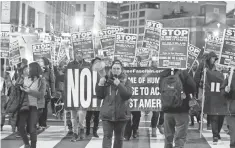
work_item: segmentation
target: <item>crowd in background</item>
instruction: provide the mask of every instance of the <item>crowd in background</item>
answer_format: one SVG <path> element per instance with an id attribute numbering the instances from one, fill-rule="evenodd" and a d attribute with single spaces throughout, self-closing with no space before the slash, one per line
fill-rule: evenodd
<path id="1" fill-rule="evenodd" d="M 57 66 L 52 65 L 48 59 L 43 56 L 38 62 L 28 63 L 26 59 L 22 59 L 22 61 L 14 70 L 14 74 L 4 71 L 3 66 L 1 68 L 1 100 L 1 130 L 3 130 L 5 121 L 6 114 L 9 118 L 9 122 L 12 127 L 12 132 L 16 133 L 16 136 L 21 137 L 25 145 L 25 148 L 36 148 L 37 138 L 37 130 L 43 130 L 47 129 L 48 109 L 50 106 L 54 116 L 63 115 L 64 110 L 57 107 L 57 101 L 64 102 L 65 78 L 66 74 L 65 72 L 66 66 L 80 68 L 84 66 L 91 66 L 97 60 L 102 60 L 96 57 L 90 64 L 84 60 L 82 52 L 74 52 L 74 59 L 67 64 L 62 62 Z M 99 127 L 99 121 L 102 120 L 104 137 L 103 140 L 103 148 L 111 148 L 112 144 L 113 130 L 114 132 L 114 148 L 123 148 L 123 139 L 130 140 L 131 136 L 134 138 L 138 137 L 139 126 L 141 115 L 141 111 L 130 111 L 128 101 L 132 95 L 131 83 L 128 79 L 128 75 L 124 73 L 123 68 L 130 65 L 123 65 L 122 61 L 115 60 L 114 62 L 106 61 L 107 66 L 111 66 L 109 77 L 113 80 L 111 84 L 107 84 L 105 78 L 101 78 L 97 84 L 96 89 L 97 99 L 104 99 L 103 104 L 100 111 L 67 110 L 66 121 L 68 128 L 68 134 L 72 135 L 71 142 L 79 141 L 90 135 L 91 129 L 91 119 L 93 119 L 94 125 L 92 129 L 93 136 L 99 138 L 97 131 Z M 185 95 L 182 106 L 177 108 L 162 108 L 161 112 L 152 111 L 151 125 L 152 129 L 152 137 L 157 137 L 156 131 L 158 127 L 159 132 L 165 136 L 165 148 L 172 148 L 174 143 L 175 147 L 183 147 L 186 140 L 188 126 L 194 126 L 194 115 L 200 124 L 200 108 L 196 110 L 190 106 L 190 101 L 195 98 L 201 106 L 203 78 L 203 72 L 204 68 L 211 70 L 216 70 L 215 62 L 218 60 L 217 55 L 212 52 L 203 57 L 201 61 L 196 61 L 192 69 L 189 73 L 186 71 L 166 69 L 161 74 L 160 79 L 160 83 L 167 77 L 178 74 L 182 84 L 182 88 Z M 220 134 L 223 124 L 225 116 L 221 115 L 207 115 L 207 128 L 212 130 L 213 141 L 215 144 L 221 139 Z M 231 148 L 235 148 L 235 129 L 234 125 L 235 121 L 235 116 L 229 116 L 227 123 L 230 131 L 231 141 Z M 233 84 L 235 86 L 235 78 L 233 78 L 231 87 L 227 88 L 227 79 L 221 89 L 224 95 L 231 100 L 234 98 Z M 157 61 L 151 61 L 148 66 L 157 68 Z M 140 60 L 137 61 L 135 66 L 140 66 Z M 162 89 L 160 84 L 160 93 L 164 93 Z M 29 142 L 28 134 L 31 141 Z"/>

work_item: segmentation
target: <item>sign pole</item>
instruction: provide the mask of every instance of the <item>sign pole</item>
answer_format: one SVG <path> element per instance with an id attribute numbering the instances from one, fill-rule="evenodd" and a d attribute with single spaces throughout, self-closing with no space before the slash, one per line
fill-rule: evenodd
<path id="1" fill-rule="evenodd" d="M 203 123 L 204 108 L 205 96 L 205 88 L 206 78 L 207 70 L 204 65 L 203 81 L 203 86 L 202 101 L 202 107 L 201 116 L 200 131 L 200 139 L 202 137 Z"/>

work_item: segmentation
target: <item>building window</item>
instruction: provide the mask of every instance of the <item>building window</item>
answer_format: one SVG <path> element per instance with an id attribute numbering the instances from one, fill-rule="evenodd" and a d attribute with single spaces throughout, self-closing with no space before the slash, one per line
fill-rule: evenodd
<path id="1" fill-rule="evenodd" d="M 28 7 L 28 24 L 26 24 L 30 27 L 33 27 L 34 29 L 35 25 L 35 9 L 29 6 Z"/>
<path id="2" fill-rule="evenodd" d="M 25 25 L 25 3 L 22 3 L 22 17 L 21 24 L 24 25 Z"/>
<path id="3" fill-rule="evenodd" d="M 133 9 L 131 4 L 131 11 Z"/>
<path id="4" fill-rule="evenodd" d="M 80 4 L 76 4 L 76 11 L 80 11 L 81 9 L 81 5 Z"/>
<path id="5" fill-rule="evenodd" d="M 145 15 L 145 11 L 140 11 L 139 13 L 139 17 L 144 17 Z"/>
<path id="6" fill-rule="evenodd" d="M 145 19 L 141 19 L 140 21 L 139 19 L 139 25 L 144 25 L 145 23 Z"/>
<path id="7" fill-rule="evenodd" d="M 202 9 L 200 10 L 202 10 L 201 14 L 205 14 L 205 8 L 203 6 Z"/>
<path id="8" fill-rule="evenodd" d="M 127 14 L 122 14 L 121 17 L 123 19 L 128 19 L 129 17 L 129 13 L 125 13 Z"/>
<path id="9" fill-rule="evenodd" d="M 137 28 L 135 28 L 135 34 L 137 34 Z"/>
<path id="10" fill-rule="evenodd" d="M 133 6 L 133 10 L 135 10 L 135 3 Z"/>
<path id="11" fill-rule="evenodd" d="M 120 22 L 120 25 L 125 27 L 129 27 L 129 21 L 122 21 L 124 22 Z"/>
<path id="12" fill-rule="evenodd" d="M 139 34 L 142 33 L 144 33 L 144 27 L 140 27 L 142 28 L 139 28 Z"/>
<path id="13" fill-rule="evenodd" d="M 132 33 L 134 33 L 134 28 L 132 28 Z"/>
<path id="14" fill-rule="evenodd" d="M 128 29 L 124 29 L 124 33 L 128 33 Z"/>
<path id="15" fill-rule="evenodd" d="M 219 14 L 219 8 L 214 8 L 214 13 Z"/>
<path id="16" fill-rule="evenodd" d="M 138 36 L 138 40 L 140 41 L 143 40 L 143 36 Z"/>
<path id="17" fill-rule="evenodd" d="M 156 3 L 146 2 L 145 3 L 141 3 L 139 6 L 139 9 L 149 8 L 154 9 L 160 9 L 160 3 Z"/>
<path id="18" fill-rule="evenodd" d="M 86 4 L 84 4 L 83 7 L 84 12 L 86 12 Z"/>
<path id="19" fill-rule="evenodd" d="M 124 6 L 119 8 L 121 9 L 119 10 L 124 11 L 129 11 L 129 6 Z"/>
<path id="20" fill-rule="evenodd" d="M 131 14 L 130 12 L 131 16 L 130 18 L 132 18 L 132 12 Z"/>

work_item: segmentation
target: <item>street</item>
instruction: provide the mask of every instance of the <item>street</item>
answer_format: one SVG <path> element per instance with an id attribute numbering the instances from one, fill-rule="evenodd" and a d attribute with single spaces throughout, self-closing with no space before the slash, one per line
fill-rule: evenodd
<path id="1" fill-rule="evenodd" d="M 101 123 L 100 124 L 98 131 L 99 138 L 95 138 L 90 135 L 86 137 L 83 141 L 74 142 L 70 142 L 71 136 L 66 135 L 65 129 L 62 121 L 50 120 L 48 123 L 48 128 L 44 131 L 38 133 L 38 138 L 37 147 L 40 148 L 98 148 L 102 148 L 102 143 L 103 131 Z M 124 141 L 124 148 L 164 148 L 164 136 L 157 131 L 157 137 L 155 138 L 151 137 L 151 130 L 150 126 L 151 118 L 151 113 L 146 117 L 142 112 L 139 130 L 139 136 L 135 139 L 131 138 L 130 141 Z M 200 138 L 197 122 L 193 127 L 189 127 L 187 139 L 185 146 L 185 148 L 229 148 L 229 136 L 222 128 L 221 135 L 222 139 L 219 141 L 218 145 L 213 145 L 212 139 L 212 135 L 211 131 L 207 131 L 205 121 L 204 124 L 203 136 L 204 137 Z M 1 134 L 1 148 L 24 148 L 23 142 L 20 138 L 16 138 L 14 134 L 11 133 L 11 127 L 8 125 L 4 126 L 4 130 Z M 67 126 L 66 129 L 67 131 Z"/>

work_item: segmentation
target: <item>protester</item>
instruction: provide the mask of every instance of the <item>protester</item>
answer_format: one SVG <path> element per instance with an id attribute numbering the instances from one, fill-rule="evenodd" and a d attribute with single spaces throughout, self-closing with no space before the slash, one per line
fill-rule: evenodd
<path id="1" fill-rule="evenodd" d="M 84 139 L 84 130 L 85 126 L 84 123 L 86 115 L 86 111 L 82 110 L 73 109 L 72 111 L 71 109 L 71 113 L 73 128 L 73 136 L 71 140 L 71 142 L 75 142 L 79 140 L 80 139 Z M 69 63 L 67 67 L 79 68 L 86 67 L 90 67 L 90 64 L 83 59 L 84 56 L 82 52 L 80 51 L 74 51 L 75 56 L 75 60 Z M 79 123 L 77 122 L 77 118 L 79 118 Z M 87 93 L 85 88 L 85 94 Z"/>
<path id="2" fill-rule="evenodd" d="M 47 58 L 43 57 L 40 60 L 39 58 L 39 62 L 38 62 L 41 67 L 43 72 L 42 75 L 45 79 L 47 83 L 46 87 L 47 86 L 45 98 L 45 104 L 40 112 L 39 121 L 39 128 L 40 130 L 44 130 L 47 126 L 47 120 L 48 108 L 48 104 L 51 100 L 55 94 L 55 78 L 53 69 L 51 68 L 51 64 L 49 60 Z"/>
<path id="3" fill-rule="evenodd" d="M 99 122 L 99 113 L 101 112 L 97 111 L 87 111 L 86 118 L 86 134 L 87 136 L 90 135 L 90 126 L 92 115 L 94 115 L 93 122 L 94 120 L 93 132 L 93 136 L 98 138 L 99 137 L 97 133 Z M 97 57 L 91 61 L 91 65 L 92 65 L 94 64 L 96 60 L 101 60 L 101 59 Z"/>
<path id="4" fill-rule="evenodd" d="M 9 98 L 9 94 L 12 84 L 11 78 L 9 73 L 7 72 L 5 72 L 4 76 L 3 74 L 4 79 L 3 86 L 1 93 L 1 132 L 3 129 L 3 127 L 5 123 L 6 109 L 7 103 Z"/>
<path id="5" fill-rule="evenodd" d="M 29 64 L 29 68 L 25 68 L 28 72 L 28 77 L 27 75 L 24 79 L 23 85 L 21 86 L 20 87 L 23 92 L 21 97 L 22 101 L 20 101 L 19 121 L 18 125 L 20 134 L 22 138 L 25 145 L 25 148 L 36 148 L 37 138 L 36 126 L 38 117 L 38 113 L 37 108 L 43 104 L 43 100 L 46 92 L 46 81 L 45 79 L 40 77 L 41 73 L 42 75 L 42 70 L 39 64 L 35 62 Z M 29 144 L 29 140 L 26 133 L 25 126 L 28 121 L 29 131 L 30 135 L 31 145 Z"/>
<path id="6" fill-rule="evenodd" d="M 228 78 L 226 79 L 221 87 L 221 91 L 222 95 L 226 98 L 227 102 L 228 115 L 226 116 L 228 129 L 229 129 L 230 141 L 230 148 L 235 148 L 235 117 L 235 75 L 233 75 L 232 78 L 231 82 L 231 86 L 228 86 Z M 217 138 L 219 138 L 218 136 Z"/>
<path id="7" fill-rule="evenodd" d="M 200 120 L 200 112 L 196 112 L 192 111 L 191 110 L 190 108 L 191 113 L 190 111 L 190 116 L 191 122 L 190 126 L 194 126 L 194 116 L 196 116 L 197 121 L 199 124 Z M 189 73 L 190 76 L 194 79 L 196 71 L 197 71 L 199 64 L 199 63 L 196 59 L 195 62 L 192 67 L 192 68 Z M 198 92 L 196 92 L 193 96 L 193 97 L 198 98 Z M 199 126 L 200 128 L 200 123 Z"/>
<path id="8" fill-rule="evenodd" d="M 125 130 L 124 136 L 125 140 L 130 140 L 130 137 L 133 136 L 133 138 L 137 138 L 138 134 L 138 130 L 141 116 L 141 111 L 131 111 L 132 118 L 128 121 L 126 125 Z M 139 67 L 140 67 L 141 58 L 138 55 L 136 61 L 133 66 Z M 132 65 L 129 64 L 128 66 L 131 67 Z"/>
<path id="9" fill-rule="evenodd" d="M 164 124 L 165 144 L 165 148 L 172 148 L 173 146 L 173 138 L 174 140 L 175 147 L 184 147 L 186 140 L 187 133 L 189 120 L 189 96 L 192 92 L 192 94 L 196 92 L 196 85 L 192 78 L 189 75 L 187 71 L 183 71 L 175 69 L 176 70 L 171 71 L 171 69 L 167 69 L 160 73 L 160 75 L 159 90 L 161 94 L 162 110 L 164 113 Z"/>
<path id="10" fill-rule="evenodd" d="M 221 129 L 223 125 L 224 117 L 226 116 L 222 115 L 211 115 L 209 116 L 211 123 L 212 127 L 213 139 L 213 144 L 215 144 L 216 145 L 218 141 L 219 140 L 221 139 L 220 134 Z M 217 55 L 213 52 L 210 52 L 207 57 L 204 64 L 203 62 L 199 67 L 195 75 L 195 82 L 198 84 L 200 81 L 200 76 L 202 72 L 201 72 L 205 64 L 205 68 L 206 68 L 211 71 L 216 71 L 216 68 L 215 63 L 218 59 Z"/>
<path id="11" fill-rule="evenodd" d="M 164 134 L 163 124 L 164 122 L 164 114 L 161 110 L 160 112 L 152 111 L 151 125 L 152 129 L 152 137 L 157 137 L 156 130 L 157 127 L 159 131 L 162 134 Z M 149 64 L 152 68 L 157 68 L 158 66 L 158 64 L 157 59 L 153 58 L 152 59 Z"/>
<path id="12" fill-rule="evenodd" d="M 215 70 L 214 64 L 210 64 L 210 57 L 212 56 L 216 56 L 215 54 L 211 52 L 209 55 L 209 53 L 205 53 L 203 56 L 201 61 L 198 67 L 194 76 L 194 80 L 196 84 L 197 90 L 198 100 L 202 100 L 203 84 L 203 74 L 204 68 L 208 68 L 210 70 Z M 211 124 L 210 115 L 207 115 L 207 130 L 211 130 Z"/>
<path id="13" fill-rule="evenodd" d="M 100 99 L 104 99 L 103 104 L 100 111 L 100 117 L 103 123 L 103 131 L 104 135 L 102 145 L 103 148 L 111 148 L 112 144 L 112 140 L 113 130 L 115 137 L 114 142 L 114 146 L 112 147 L 118 148 L 122 148 L 123 146 L 123 138 L 124 134 L 125 126 L 127 122 L 130 118 L 129 102 L 127 101 L 131 98 L 132 94 L 131 82 L 128 80 L 127 75 L 123 72 L 123 68 L 124 68 L 122 64 L 119 60 L 115 60 L 112 64 L 110 73 L 109 73 L 107 81 L 105 77 L 100 78 L 99 82 L 97 83 L 96 90 L 97 98 Z"/>

